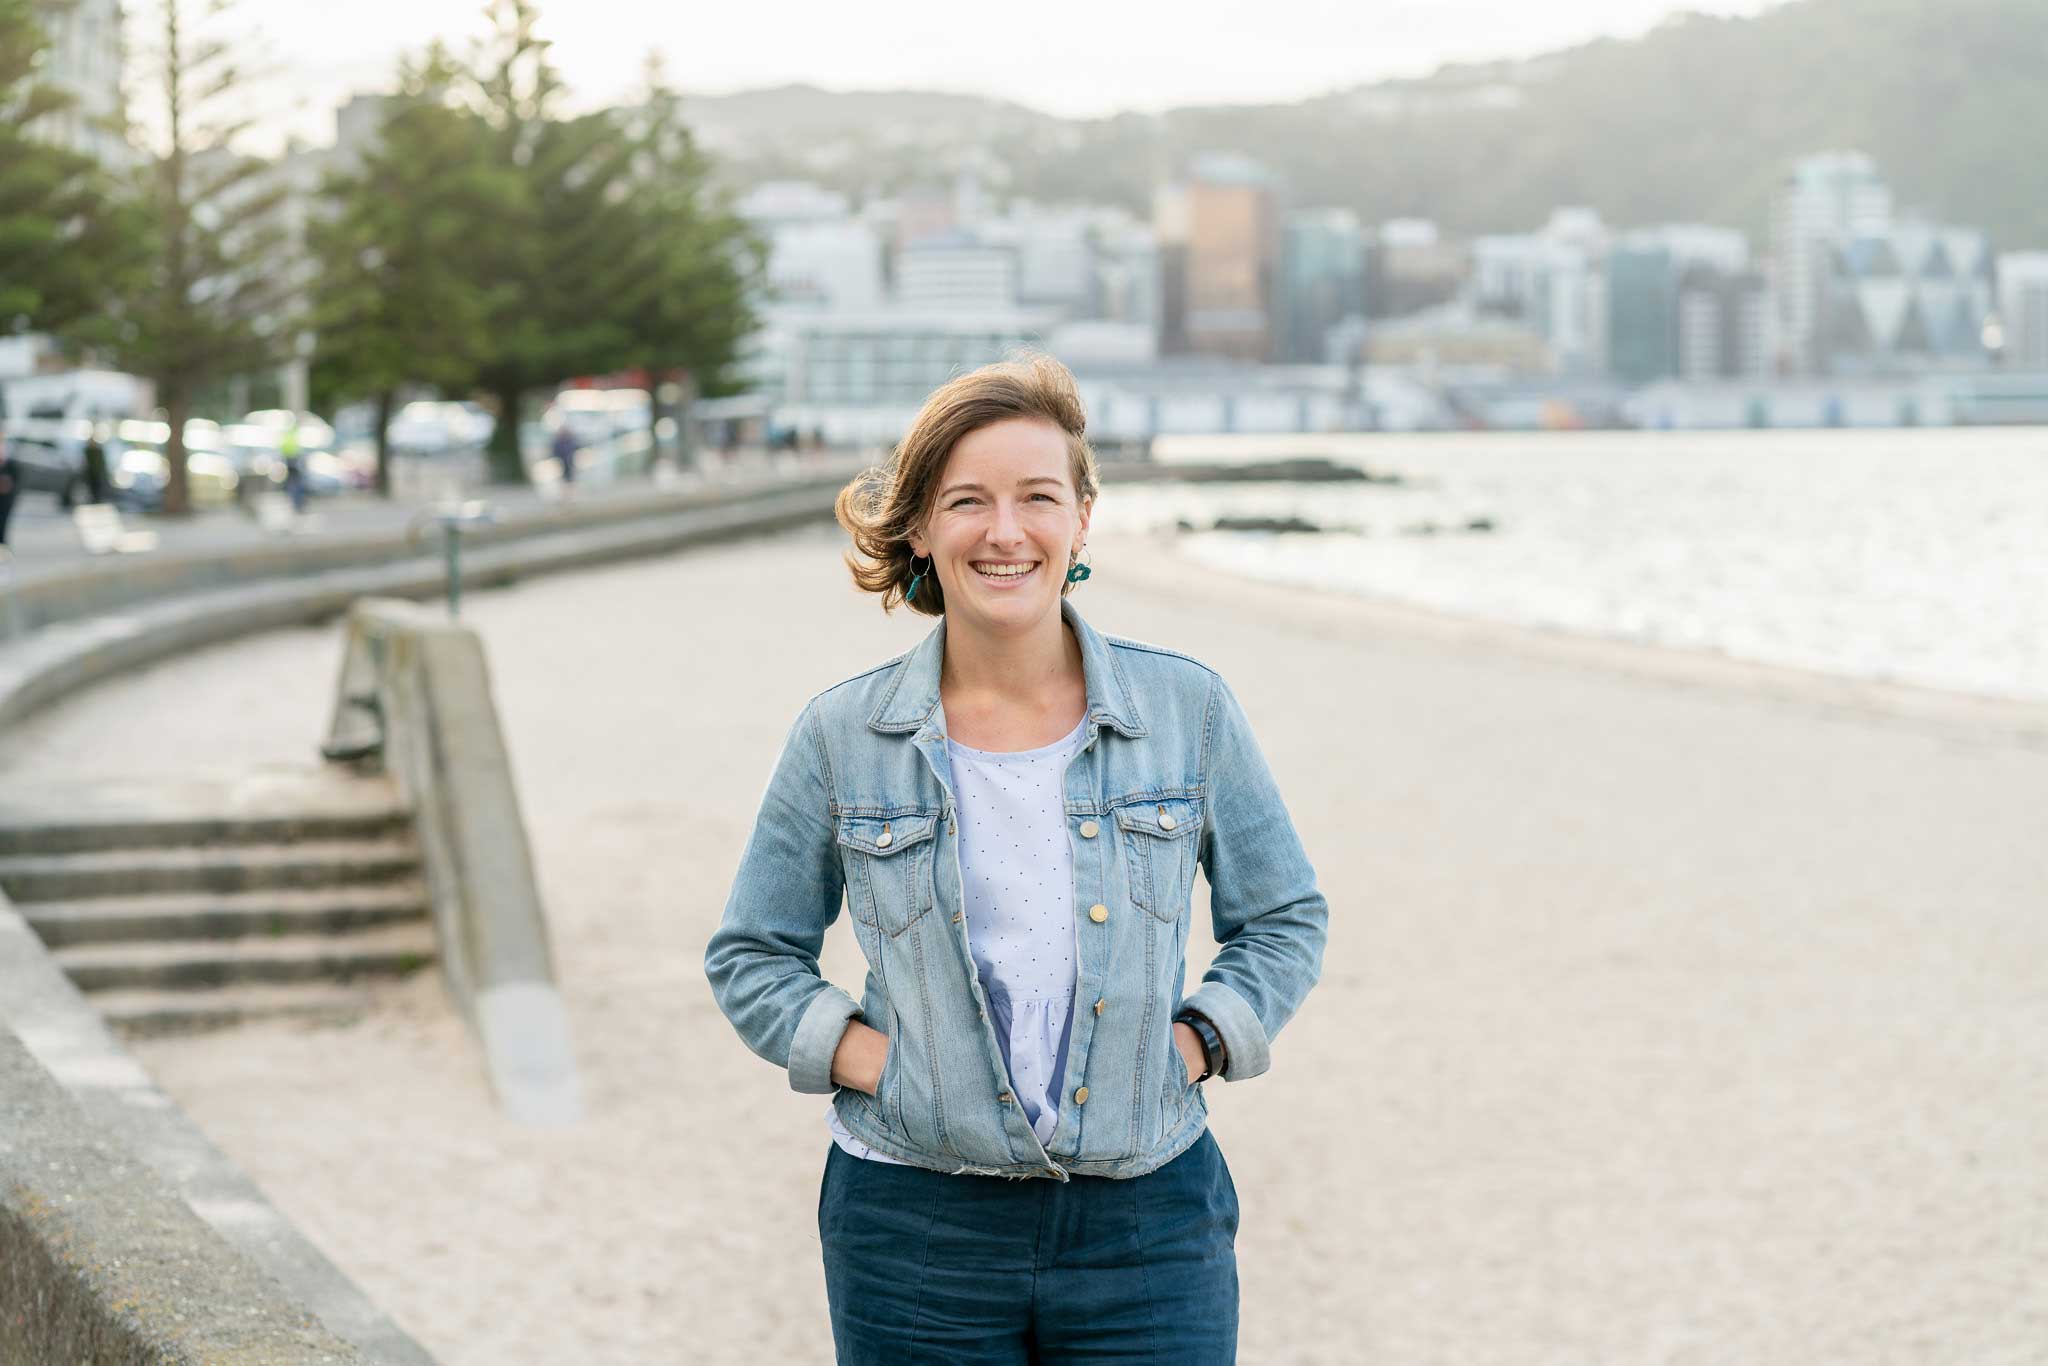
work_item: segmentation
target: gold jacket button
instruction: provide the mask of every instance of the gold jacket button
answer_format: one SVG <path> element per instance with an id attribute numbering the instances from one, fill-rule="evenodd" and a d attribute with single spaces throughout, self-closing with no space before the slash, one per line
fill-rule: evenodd
<path id="1" fill-rule="evenodd" d="M 1107 906 L 1099 903 L 1090 907 L 1088 914 L 1091 921 L 1099 924 L 1105 922 L 1108 917 L 1108 911 Z"/>
<path id="2" fill-rule="evenodd" d="M 1099 828 L 1096 822 L 1092 819 L 1083 821 L 1079 828 L 1079 832 L 1082 837 L 1092 839 L 1097 835 Z"/>
<path id="3" fill-rule="evenodd" d="M 1074 1094 L 1074 1100 L 1077 1105 L 1085 1104 L 1089 1095 L 1089 1088 L 1084 1085 L 1077 1088 Z"/>
<path id="4" fill-rule="evenodd" d="M 1162 810 L 1158 816 L 1158 824 L 1162 829 L 1170 831 L 1176 828 L 1177 822 L 1172 815 Z"/>
<path id="5" fill-rule="evenodd" d="M 1000 1102 L 1007 1103 L 1011 1102 L 1013 1098 L 1012 1093 L 1008 1091 L 1004 1091 L 999 1094 L 998 1099 Z"/>
<path id="6" fill-rule="evenodd" d="M 893 837 L 886 829 L 875 839 L 875 844 L 877 848 L 885 848 L 891 845 L 893 841 Z"/>
<path id="7" fill-rule="evenodd" d="M 1105 1000 L 1099 999 L 1094 1005 L 1094 1013 L 1100 1016 L 1104 1011 L 1106 1004 Z"/>

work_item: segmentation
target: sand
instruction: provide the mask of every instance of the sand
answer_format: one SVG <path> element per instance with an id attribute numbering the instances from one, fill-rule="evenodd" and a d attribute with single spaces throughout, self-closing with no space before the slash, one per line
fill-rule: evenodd
<path id="1" fill-rule="evenodd" d="M 2039 716 L 1620 647 L 1596 646 L 1226 581 L 1141 544 L 1099 542 L 1079 604 L 1098 627 L 1190 650 L 1224 672 L 1248 708 L 1333 906 L 1326 973 L 1261 1079 L 1212 1089 L 1213 1125 L 1241 1194 L 1244 1363 L 2023 1363 L 2048 1353 L 2048 1088 L 2040 1083 L 2048 1024 L 2048 843 L 2039 839 L 2048 757 Z M 571 1131 L 520 1130 L 495 1113 L 474 1046 L 429 977 L 387 991 L 372 1018 L 343 1030 L 266 1026 L 137 1046 L 142 1062 L 289 1216 L 447 1363 L 824 1362 L 831 1358 L 815 1224 L 824 1104 L 743 1049 L 711 1001 L 700 962 L 770 762 L 808 694 L 915 642 L 924 619 L 887 619 L 847 586 L 833 533 L 816 531 L 526 584 L 466 600 L 465 614 L 487 637 L 591 1113 Z M 172 662 L 89 692 L 0 743 L 1 782 L 116 767 L 169 772 L 311 758 L 332 686 L 337 630 L 284 632 Z M 829 941 L 826 974 L 855 987 L 859 953 L 843 923 Z"/>

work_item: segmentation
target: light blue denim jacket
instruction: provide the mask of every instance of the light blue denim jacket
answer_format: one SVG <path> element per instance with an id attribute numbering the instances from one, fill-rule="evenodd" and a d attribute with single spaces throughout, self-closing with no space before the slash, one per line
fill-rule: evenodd
<path id="1" fill-rule="evenodd" d="M 1320 976 L 1328 906 L 1239 704 L 1216 672 L 1176 651 L 1098 634 L 1063 600 L 1061 612 L 1081 645 L 1087 700 L 1085 742 L 1064 776 L 1077 924 L 1076 1002 L 1056 1129 L 1042 1145 L 1014 1099 L 969 949 L 940 688 L 944 619 L 915 650 L 817 694 L 797 719 L 772 774 L 719 927 L 707 947 L 706 969 L 717 1003 L 752 1050 L 786 1069 L 797 1092 L 831 1093 L 830 1063 L 849 1017 L 858 1016 L 891 1040 L 876 1095 L 840 1088 L 833 1104 L 848 1131 L 878 1151 L 930 1169 L 1011 1176 L 1141 1176 L 1172 1159 L 1201 1136 L 1207 1108 L 1172 1042 L 1172 1017 L 1183 1003 L 1205 1014 L 1225 1042 L 1229 1082 L 1267 1071 L 1271 1041 Z M 819 976 L 818 952 L 844 898 L 869 969 L 860 1003 Z M 1195 867 L 1208 878 L 1217 954 L 1196 991 L 1182 997 Z"/>

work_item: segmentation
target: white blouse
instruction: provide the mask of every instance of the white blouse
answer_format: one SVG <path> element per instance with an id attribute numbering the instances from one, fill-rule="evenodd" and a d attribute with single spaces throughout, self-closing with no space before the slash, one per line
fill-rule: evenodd
<path id="1" fill-rule="evenodd" d="M 1048 1141 L 1056 1125 L 1076 976 L 1076 927 L 1072 891 L 1072 860 L 1064 814 L 1064 772 L 1082 743 L 1086 716 L 1066 737 L 1038 749 L 1014 752 L 981 751 L 948 740 L 969 945 L 1016 1098 L 1041 1142 Z M 838 1145 L 854 1156 L 893 1162 L 848 1133 L 828 1106 L 828 1124 Z"/>

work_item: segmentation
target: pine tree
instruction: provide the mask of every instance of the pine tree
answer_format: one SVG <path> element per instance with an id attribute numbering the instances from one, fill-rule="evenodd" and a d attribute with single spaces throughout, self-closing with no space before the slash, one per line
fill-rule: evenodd
<path id="1" fill-rule="evenodd" d="M 492 315 L 510 304 L 514 286 L 484 277 L 477 268 L 476 243 L 511 215 L 520 186 L 491 156 L 490 130 L 478 116 L 456 103 L 462 73 L 439 45 L 401 68 L 400 91 L 384 108 L 379 140 L 352 170 L 328 179 L 307 238 L 316 271 L 312 316 L 315 331 L 314 380 L 321 392 L 339 399 L 368 398 L 376 405 L 377 489 L 388 496 L 390 483 L 386 432 L 398 390 L 412 382 L 452 389 L 464 385 L 490 355 Z"/>
<path id="2" fill-rule="evenodd" d="M 148 170 L 142 196 L 149 225 L 148 275 L 126 310 L 118 348 L 128 368 L 153 380 L 169 423 L 164 511 L 176 516 L 189 511 L 183 430 L 195 397 L 209 382 L 261 368 L 281 355 L 295 327 L 291 316 L 300 282 L 285 255 L 287 235 L 281 212 L 290 190 L 265 162 L 238 154 L 232 145 L 248 124 L 222 114 L 235 104 L 243 83 L 228 43 L 206 35 L 205 26 L 224 11 L 211 2 L 195 28 L 184 12 L 184 0 L 161 0 L 161 44 L 148 64 L 147 87 L 163 101 L 165 141 Z"/>
<path id="3" fill-rule="evenodd" d="M 70 96 L 36 79 L 49 39 L 38 20 L 39 0 L 0 0 L 0 332 L 20 329 L 54 333 L 88 344 L 109 339 L 120 289 L 137 267 L 143 242 L 138 207 L 122 197 L 112 177 L 90 157 L 46 142 L 38 134 L 38 123 L 70 106 Z"/>

